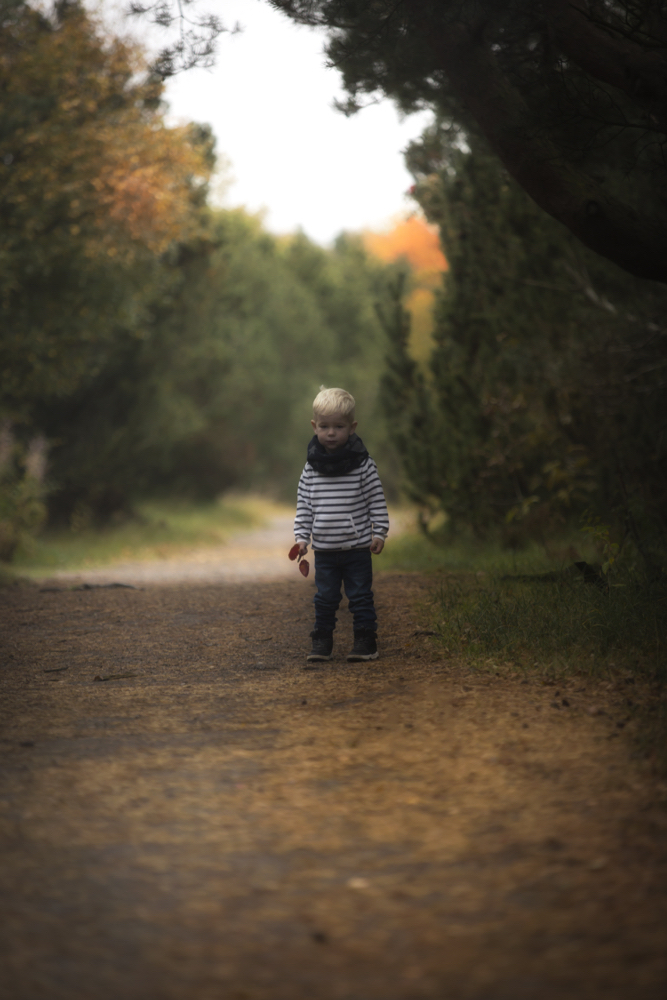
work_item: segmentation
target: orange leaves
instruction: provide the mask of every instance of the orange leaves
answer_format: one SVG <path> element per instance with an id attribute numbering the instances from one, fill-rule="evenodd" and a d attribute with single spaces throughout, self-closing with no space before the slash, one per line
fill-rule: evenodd
<path id="1" fill-rule="evenodd" d="M 0 215 L 3 232 L 0 302 L 7 332 L 0 344 L 0 370 L 16 398 L 68 392 L 104 364 L 119 331 L 139 328 L 150 302 L 176 280 L 168 249 L 195 240 L 205 225 L 202 194 L 212 166 L 210 140 L 205 130 L 193 127 L 167 128 L 160 107 L 161 84 L 142 78 L 143 68 L 139 49 L 117 38 L 103 36 L 83 7 L 59 3 L 47 17 L 17 0 L 0 27 Z"/>
<path id="2" fill-rule="evenodd" d="M 406 258 L 419 278 L 421 284 L 435 276 L 439 279 L 441 272 L 447 269 L 447 262 L 440 247 L 437 229 L 418 216 L 411 216 L 396 223 L 393 229 L 380 233 L 369 232 L 365 234 L 364 240 L 367 250 L 386 262 L 395 261 L 402 257 Z"/>
<path id="3" fill-rule="evenodd" d="M 152 133 L 150 145 L 139 148 L 131 163 L 127 163 L 121 153 L 120 159 L 114 149 L 101 176 L 103 186 L 100 202 L 107 207 L 109 219 L 121 227 L 130 239 L 141 243 L 158 254 L 164 251 L 170 243 L 191 235 L 192 220 L 191 178 L 197 175 L 205 177 L 207 172 L 198 151 L 190 145 L 182 130 L 162 129 L 160 134 Z"/>
<path id="4" fill-rule="evenodd" d="M 161 221 L 161 203 L 166 200 L 159 182 L 160 172 L 152 164 L 131 170 L 115 169 L 108 172 L 106 177 L 107 199 L 110 218 L 124 225 L 132 239 L 138 240 L 143 238 L 149 243 L 153 242 L 162 228 Z"/>
<path id="5" fill-rule="evenodd" d="M 17 231 L 77 241 L 88 258 L 105 257 L 113 245 L 115 257 L 131 265 L 136 255 L 161 254 L 174 242 L 192 237 L 195 228 L 194 193 L 208 179 L 210 168 L 188 128 L 167 129 L 159 111 L 154 110 L 160 89 L 155 83 L 137 83 L 141 60 L 136 49 L 117 39 L 103 41 L 92 22 L 80 8 L 69 11 L 55 28 L 26 7 L 21 20 L 0 34 L 0 85 L 13 129 L 5 132 L 4 142 L 11 156 L 9 165 L 0 160 L 0 201 L 11 210 L 10 226 Z"/>
<path id="6" fill-rule="evenodd" d="M 367 232 L 364 236 L 364 243 L 368 251 L 388 263 L 404 258 L 412 266 L 411 289 L 405 304 L 411 315 L 412 324 L 410 347 L 415 359 L 426 362 L 432 347 L 434 293 L 442 283 L 442 274 L 449 267 L 440 247 L 437 229 L 418 216 L 412 216 L 397 222 L 392 229 L 381 233 Z"/>

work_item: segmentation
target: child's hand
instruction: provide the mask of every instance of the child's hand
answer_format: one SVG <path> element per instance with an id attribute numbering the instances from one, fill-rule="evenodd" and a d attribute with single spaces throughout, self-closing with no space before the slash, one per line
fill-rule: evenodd
<path id="1" fill-rule="evenodd" d="M 304 541 L 297 541 L 289 551 L 288 556 L 291 561 L 298 560 L 298 569 L 305 578 L 309 575 L 309 562 L 304 558 L 308 548 L 308 544 Z"/>
<path id="2" fill-rule="evenodd" d="M 378 536 L 374 537 L 372 542 L 370 548 L 371 553 L 376 554 L 380 554 L 384 547 L 384 539 Z"/>

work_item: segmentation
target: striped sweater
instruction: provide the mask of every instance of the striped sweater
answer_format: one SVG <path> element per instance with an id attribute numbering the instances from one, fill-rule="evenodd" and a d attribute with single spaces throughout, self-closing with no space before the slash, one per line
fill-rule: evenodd
<path id="1" fill-rule="evenodd" d="M 299 481 L 294 531 L 296 540 L 310 542 L 312 536 L 313 550 L 344 550 L 370 547 L 373 536 L 385 538 L 389 529 L 388 512 L 381 483 L 375 462 L 369 457 L 357 468 L 341 476 L 324 475 L 306 464 Z"/>

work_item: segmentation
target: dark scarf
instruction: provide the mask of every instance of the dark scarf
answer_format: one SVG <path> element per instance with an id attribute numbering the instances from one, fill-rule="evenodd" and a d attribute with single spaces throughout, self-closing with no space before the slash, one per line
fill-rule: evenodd
<path id="1" fill-rule="evenodd" d="M 357 434 L 353 432 L 344 446 L 334 452 L 329 453 L 318 441 L 317 436 L 313 436 L 308 446 L 307 457 L 307 462 L 319 473 L 330 476 L 342 476 L 358 468 L 368 457 L 368 453 L 361 439 Z"/>

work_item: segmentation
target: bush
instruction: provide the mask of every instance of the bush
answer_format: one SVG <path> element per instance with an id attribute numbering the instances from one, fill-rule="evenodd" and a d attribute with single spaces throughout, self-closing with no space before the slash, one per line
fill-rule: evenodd
<path id="1" fill-rule="evenodd" d="M 24 544 L 40 530 L 46 518 L 46 509 L 44 501 L 46 490 L 44 481 L 46 450 L 46 440 L 40 436 L 33 438 L 24 449 L 16 442 L 10 425 L 6 423 L 0 431 L 0 562 L 11 562 L 19 546 Z"/>

